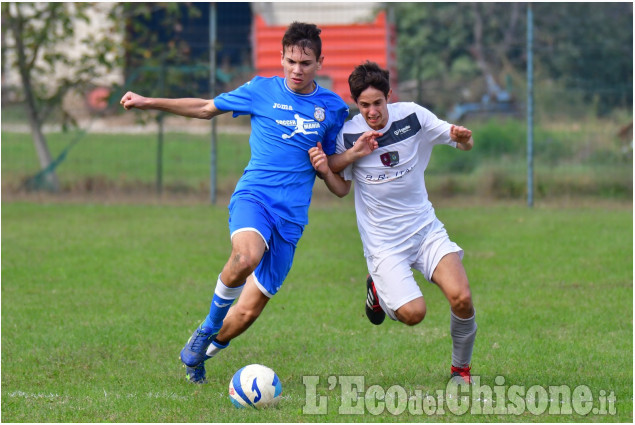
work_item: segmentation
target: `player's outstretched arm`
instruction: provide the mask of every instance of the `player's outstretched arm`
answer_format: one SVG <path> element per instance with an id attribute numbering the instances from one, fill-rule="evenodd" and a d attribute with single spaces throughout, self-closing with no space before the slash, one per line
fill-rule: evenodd
<path id="1" fill-rule="evenodd" d="M 350 164 L 363 157 L 368 155 L 375 150 L 378 146 L 377 138 L 384 134 L 376 131 L 367 131 L 361 135 L 351 148 L 339 154 L 335 154 L 328 157 L 329 167 L 333 172 L 338 173 L 344 169 Z"/>
<path id="2" fill-rule="evenodd" d="M 182 98 L 174 99 L 145 97 L 132 92 L 127 92 L 122 98 L 120 102 L 123 107 L 127 110 L 134 108 L 145 110 L 157 110 L 187 117 L 205 119 L 210 119 L 228 111 L 222 111 L 215 107 L 213 99 L 208 100 L 196 98 Z"/>
<path id="3" fill-rule="evenodd" d="M 457 142 L 457 148 L 464 151 L 468 151 L 471 150 L 474 144 L 474 141 L 472 137 L 472 131 L 464 127 L 460 126 L 452 125 L 450 131 L 450 137 L 453 141 Z"/>
<path id="4" fill-rule="evenodd" d="M 311 148 L 308 152 L 309 152 L 310 159 L 313 166 L 320 176 L 325 182 L 330 191 L 339 197 L 345 197 L 350 191 L 351 182 L 343 179 L 339 174 L 332 172 L 329 166 L 328 159 L 322 148 L 321 144 L 319 141 L 316 147 Z"/>

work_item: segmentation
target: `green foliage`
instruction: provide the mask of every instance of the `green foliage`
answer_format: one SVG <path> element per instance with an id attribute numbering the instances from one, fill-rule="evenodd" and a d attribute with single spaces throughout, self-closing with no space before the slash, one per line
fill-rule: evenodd
<path id="1" fill-rule="evenodd" d="M 504 157 L 512 155 L 516 157 L 523 154 L 523 149 L 526 144 L 526 129 L 521 122 L 514 120 L 507 120 L 499 122 L 491 120 L 473 130 L 476 134 L 479 142 L 472 151 L 484 157 L 494 158 L 502 156 Z"/>
<path id="2" fill-rule="evenodd" d="M 417 99 L 419 103 L 434 104 L 437 110 L 447 109 L 454 103 L 479 101 L 484 94 L 494 95 L 486 80 L 489 72 L 499 86 L 504 86 L 504 79 L 511 75 L 523 86 L 526 73 L 526 5 L 513 2 L 500 3 L 396 3 L 392 6 L 399 36 L 397 45 L 398 71 L 401 80 L 414 80 L 423 85 L 443 88 L 440 92 L 424 100 L 420 87 Z M 632 108 L 633 42 L 633 24 L 632 3 L 538 3 L 532 5 L 534 14 L 534 65 L 536 69 L 536 83 L 552 81 L 567 90 L 554 92 L 554 103 L 544 103 L 560 114 L 564 103 L 567 107 L 592 106 L 598 115 L 606 115 L 616 108 Z M 572 93 L 583 101 L 576 103 L 562 102 Z M 518 99 L 524 97 L 522 93 L 511 93 Z"/>
<path id="3" fill-rule="evenodd" d="M 494 94 L 485 89 L 485 79 L 492 70 L 496 76 L 500 75 L 520 53 L 514 44 L 522 35 L 522 28 L 518 23 L 518 4 L 490 3 L 460 4 L 454 3 L 396 3 L 393 7 L 396 17 L 397 30 L 399 35 L 397 49 L 399 76 L 402 80 L 414 79 L 420 86 L 426 84 L 442 88 L 441 93 L 436 93 L 433 97 L 424 99 L 420 87 L 417 97 L 419 103 L 434 104 L 437 110 L 447 109 L 462 100 L 469 101 L 479 100 L 483 94 Z M 465 82 L 477 80 L 474 88 L 466 86 Z M 462 99 L 458 93 L 462 90 L 467 92 Z M 486 68 L 491 69 L 486 74 Z"/>
<path id="4" fill-rule="evenodd" d="M 540 66 L 549 72 L 550 76 L 563 82 L 569 90 L 580 90 L 586 103 L 597 101 L 597 114 L 605 115 L 616 107 L 632 107 L 633 96 L 633 7 L 632 3 L 535 3 L 537 56 Z"/>
<path id="5" fill-rule="evenodd" d="M 2 57 L 21 77 L 22 86 L 17 88 L 29 104 L 27 110 L 32 113 L 35 125 L 41 126 L 53 111 L 61 112 L 63 125 L 75 124 L 73 115 L 64 108 L 63 101 L 66 94 L 73 90 L 81 92 L 115 67 L 121 64 L 121 54 L 117 41 L 110 35 L 118 31 L 117 22 L 113 20 L 107 22 L 107 30 L 100 32 L 89 32 L 80 40 L 79 45 L 74 44 L 78 23 L 88 25 L 92 22 L 89 13 L 96 5 L 89 3 L 16 3 L 2 3 L 3 38 L 2 49 Z M 78 54 L 69 54 L 68 48 L 78 52 Z M 60 73 L 59 69 L 68 69 L 68 72 Z"/>
<path id="6" fill-rule="evenodd" d="M 70 191 L 92 186 L 103 187 L 142 187 L 152 188 L 156 180 L 157 152 L 157 134 L 135 135 L 118 135 L 92 134 L 79 141 L 57 172 L 63 189 Z M 208 135 L 168 133 L 164 136 L 163 159 L 163 181 L 167 189 L 173 188 L 180 191 L 188 191 L 209 190 L 210 160 L 210 140 Z M 31 147 L 24 143 L 24 134 L 2 132 L 2 178 L 7 186 L 19 186 L 22 180 L 37 170 L 37 163 L 33 157 Z M 224 188 L 232 188 L 240 176 L 249 159 L 248 135 L 236 135 L 218 134 L 218 174 L 219 184 Z M 52 151 L 55 155 L 68 146 L 69 140 L 75 135 L 66 133 L 51 133 L 49 137 Z"/>
<path id="7" fill-rule="evenodd" d="M 207 363 L 209 383 L 198 387 L 187 383 L 177 353 L 208 310 L 215 280 L 229 253 L 226 207 L 9 203 L 2 204 L 2 421 L 31 423 L 108 422 L 146 423 L 449 422 L 633 422 L 633 304 L 632 208 L 526 208 L 514 206 L 436 207 L 452 238 L 466 250 L 464 262 L 471 284 L 479 325 L 472 366 L 481 383 L 492 386 L 498 376 L 505 378 L 504 386 L 589 386 L 594 396 L 593 407 L 599 407 L 598 394 L 614 392 L 616 415 L 533 414 L 514 415 L 445 413 L 438 415 L 382 414 L 341 415 L 338 410 L 343 403 L 339 384 L 329 391 L 328 376 L 363 375 L 366 389 L 375 384 L 387 390 L 392 384 L 434 395 L 448 383 L 451 345 L 447 303 L 440 291 L 416 273 L 429 310 L 423 323 L 412 328 L 388 320 L 380 326 L 370 326 L 364 314 L 366 266 L 351 204 L 311 207 L 310 222 L 297 249 L 293 268 L 279 293 L 270 301 L 261 317 L 223 353 Z M 263 363 L 273 368 L 282 380 L 283 398 L 278 408 L 262 411 L 234 409 L 227 397 L 228 382 L 235 371 L 248 363 Z M 302 376 L 319 376 L 318 395 L 326 397 L 327 415 L 302 414 L 308 402 Z M 492 400 L 481 400 L 486 407 L 492 407 Z"/>
<path id="8" fill-rule="evenodd" d="M 465 41 L 469 36 L 470 29 L 465 23 L 466 17 L 461 8 L 457 8 L 456 4 L 446 3 L 397 3 L 393 5 L 395 13 L 397 29 L 399 36 L 397 49 L 399 64 L 399 74 L 401 79 L 417 78 L 432 79 L 445 77 L 456 61 L 462 61 L 464 65 L 460 68 L 467 73 L 476 73 L 476 67 L 466 67 L 467 63 L 463 60 L 467 53 Z"/>
<path id="9" fill-rule="evenodd" d="M 616 140 L 615 126 L 605 120 L 599 121 L 591 118 L 577 123 L 534 128 L 534 160 L 535 194 L 540 199 L 550 199 L 565 196 L 594 196 L 624 199 L 633 199 L 632 148 Z M 469 152 L 463 152 L 443 146 L 435 148 L 426 172 L 426 184 L 430 193 L 446 196 L 473 194 L 487 198 L 520 199 L 527 195 L 527 131 L 525 123 L 515 120 L 476 122 L 466 124 L 472 129 L 476 146 Z"/>
<path id="10" fill-rule="evenodd" d="M 476 141 L 474 148 L 466 154 L 449 149 L 435 149 L 433 159 L 428 169 L 432 174 L 445 170 L 460 172 L 469 172 L 482 165 L 504 161 L 519 161 L 526 158 L 527 132 L 525 123 L 511 119 L 499 121 L 491 120 L 481 123 L 470 124 Z M 535 130 L 535 157 L 538 162 L 555 165 L 564 160 L 571 158 L 572 145 L 566 143 L 567 135 L 561 132 L 554 132 L 539 129 Z"/>
<path id="11" fill-rule="evenodd" d="M 209 68 L 196 69 L 197 64 L 192 62 L 191 47 L 182 37 L 183 27 L 191 19 L 200 18 L 201 12 L 195 3 L 120 3 L 115 13 L 124 19 L 125 25 L 124 49 L 126 53 L 125 74 L 129 87 L 124 87 L 125 90 L 132 90 L 150 97 L 176 97 L 201 96 L 200 89 L 197 84 L 198 81 L 206 81 L 209 77 Z"/>
<path id="12" fill-rule="evenodd" d="M 537 127 L 534 132 L 536 195 L 540 198 L 581 195 L 623 198 L 632 198 L 632 150 L 628 150 L 615 139 L 613 124 L 586 120 L 585 125 L 574 124 L 567 126 L 548 128 Z M 448 196 L 462 194 L 499 198 L 523 198 L 526 194 L 527 156 L 525 123 L 514 120 L 492 121 L 467 124 L 472 129 L 476 142 L 473 150 L 464 152 L 444 146 L 435 147 L 426 172 L 426 182 L 430 193 Z M 71 192 L 98 191 L 103 189 L 126 190 L 134 188 L 153 191 L 156 183 L 157 163 L 156 134 L 138 135 L 117 135 L 91 134 L 79 141 L 58 170 L 62 188 Z M 164 137 L 163 158 L 163 184 L 166 191 L 181 193 L 209 192 L 210 158 L 210 141 L 208 135 L 166 133 Z M 26 135 L 2 131 L 2 170 L 3 190 L 19 190 L 25 178 L 33 174 L 38 168 L 30 146 L 24 142 Z M 218 189 L 230 194 L 249 159 L 248 135 L 222 134 L 218 135 Z M 56 155 L 67 147 L 74 134 L 53 133 L 49 135 L 52 152 Z"/>

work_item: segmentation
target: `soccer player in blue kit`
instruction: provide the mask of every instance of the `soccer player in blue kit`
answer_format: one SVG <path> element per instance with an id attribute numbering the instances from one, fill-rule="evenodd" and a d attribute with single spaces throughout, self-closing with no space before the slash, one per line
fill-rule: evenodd
<path id="1" fill-rule="evenodd" d="M 308 210 L 316 174 L 307 152 L 319 143 L 327 154 L 335 153 L 336 138 L 348 114 L 348 107 L 338 95 L 318 85 L 314 79 L 322 64 L 320 29 L 312 24 L 294 22 L 287 29 L 282 40 L 281 61 L 285 77 L 264 78 L 257 76 L 243 86 L 210 100 L 191 98 L 171 99 L 147 98 L 131 92 L 126 93 L 120 102 L 124 108 L 153 109 L 188 117 L 208 119 L 233 110 L 233 116 L 250 115 L 252 128 L 250 138 L 251 158 L 233 193 L 229 205 L 229 224 L 232 248 L 230 256 L 218 277 L 208 316 L 194 332 L 181 352 L 181 359 L 185 366 L 188 380 L 195 383 L 204 383 L 206 378 L 204 362 L 228 346 L 231 340 L 245 331 L 260 315 L 270 298 L 278 292 L 291 267 L 296 246 L 308 221 Z"/>

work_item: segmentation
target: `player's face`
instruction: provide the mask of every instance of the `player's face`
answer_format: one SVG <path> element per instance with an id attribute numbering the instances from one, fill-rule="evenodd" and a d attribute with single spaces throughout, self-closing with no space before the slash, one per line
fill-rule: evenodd
<path id="1" fill-rule="evenodd" d="M 282 53 L 282 63 L 285 77 L 288 87 L 295 92 L 304 94 L 311 93 L 314 89 L 313 83 L 317 72 L 322 66 L 323 56 L 316 58 L 315 52 L 311 49 L 303 49 L 297 46 L 287 46 Z"/>
<path id="2" fill-rule="evenodd" d="M 383 92 L 371 86 L 370 86 L 360 94 L 357 100 L 357 106 L 361 114 L 371 129 L 376 130 L 382 130 L 387 124 L 389 119 L 387 106 L 392 90 L 389 91 L 388 96 L 384 96 Z"/>

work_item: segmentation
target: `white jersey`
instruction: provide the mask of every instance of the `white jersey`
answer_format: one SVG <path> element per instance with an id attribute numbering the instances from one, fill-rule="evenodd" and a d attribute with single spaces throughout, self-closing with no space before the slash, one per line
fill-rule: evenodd
<path id="1" fill-rule="evenodd" d="M 379 147 L 371 154 L 351 164 L 341 172 L 343 179 L 355 181 L 355 204 L 358 227 L 363 244 L 365 256 L 375 255 L 399 245 L 433 221 L 436 217 L 425 187 L 424 172 L 429 162 L 433 145 L 444 144 L 456 147 L 456 143 L 450 139 L 451 124 L 439 119 L 430 111 L 414 103 L 401 102 L 387 105 L 389 120 L 385 128 L 379 130 L 383 135 L 378 140 Z M 341 153 L 350 148 L 362 133 L 371 129 L 359 113 L 345 124 L 337 139 L 336 153 Z"/>

